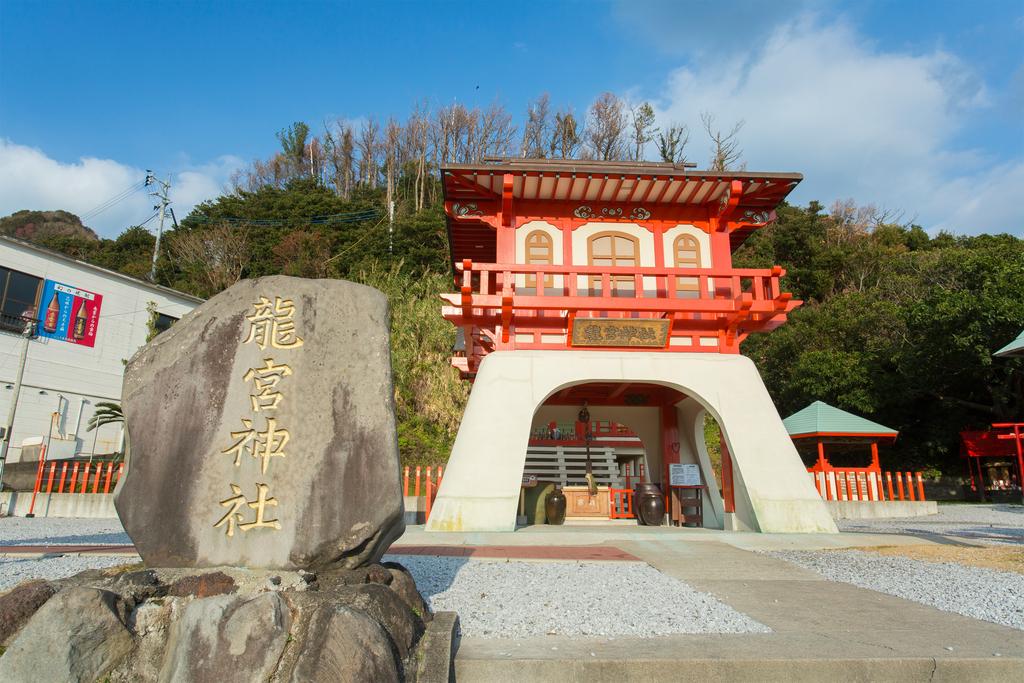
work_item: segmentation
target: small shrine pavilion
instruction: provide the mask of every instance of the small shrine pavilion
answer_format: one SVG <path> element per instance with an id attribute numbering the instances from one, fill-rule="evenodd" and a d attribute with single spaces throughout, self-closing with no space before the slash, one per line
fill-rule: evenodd
<path id="1" fill-rule="evenodd" d="M 687 164 L 529 159 L 498 159 L 469 164 L 451 164 L 441 170 L 453 274 L 453 293 L 445 294 L 442 314 L 459 332 L 452 364 L 473 387 L 427 527 L 429 531 L 513 531 L 531 439 L 551 425 L 571 423 L 580 415 L 625 427 L 643 443 L 642 463 L 650 483 L 659 483 L 667 496 L 673 465 L 698 465 L 704 526 L 772 532 L 836 532 L 835 523 L 810 480 L 754 364 L 739 351 L 747 336 L 776 329 L 800 303 L 782 289 L 783 268 L 735 269 L 731 256 L 746 238 L 775 219 L 775 209 L 803 178 L 797 173 L 695 171 Z M 721 475 L 713 468 L 703 439 L 704 416 L 711 415 L 722 431 Z M 615 495 L 607 489 L 591 495 Z"/>
<path id="2" fill-rule="evenodd" d="M 878 448 L 879 442 L 892 443 L 898 435 L 898 431 L 819 401 L 815 401 L 803 409 L 784 419 L 783 422 L 790 436 L 797 444 L 797 448 L 810 472 L 828 472 L 837 469 L 831 458 L 841 459 L 839 470 L 860 472 L 872 472 L 881 477 Z M 866 445 L 870 445 L 870 461 L 865 463 L 863 450 Z"/>
<path id="3" fill-rule="evenodd" d="M 1022 330 L 1020 334 L 1012 341 L 1003 347 L 997 350 L 993 355 L 997 357 L 1024 357 L 1024 330 Z"/>
<path id="4" fill-rule="evenodd" d="M 986 491 L 994 493 L 1016 489 L 1024 501 L 1024 422 L 993 423 L 991 431 L 961 431 L 961 456 L 966 459 L 970 473 L 972 490 L 977 491 L 982 502 L 986 499 Z M 996 357 L 1009 358 L 1024 357 L 1024 329 L 1015 339 L 992 354 Z"/>

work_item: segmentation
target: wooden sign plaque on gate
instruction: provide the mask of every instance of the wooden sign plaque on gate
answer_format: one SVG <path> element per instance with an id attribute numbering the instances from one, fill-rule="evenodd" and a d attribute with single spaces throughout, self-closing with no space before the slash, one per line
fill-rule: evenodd
<path id="1" fill-rule="evenodd" d="M 572 328 L 571 345 L 579 347 L 631 347 L 664 348 L 667 344 L 671 320 L 665 319 L 624 319 L 574 318 Z"/>

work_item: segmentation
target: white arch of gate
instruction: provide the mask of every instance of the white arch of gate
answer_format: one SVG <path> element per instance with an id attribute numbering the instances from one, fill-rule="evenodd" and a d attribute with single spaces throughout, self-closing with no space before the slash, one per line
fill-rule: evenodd
<path id="1" fill-rule="evenodd" d="M 698 439 L 695 425 L 706 409 L 718 422 L 732 457 L 736 513 L 722 515 L 724 528 L 771 532 L 837 532 L 835 523 L 812 484 L 752 361 L 740 355 L 642 352 L 623 353 L 590 351 L 512 351 L 489 353 L 480 366 L 427 527 L 428 531 L 514 531 L 521 479 L 533 415 L 549 396 L 567 387 L 590 382 L 644 382 L 673 387 L 694 400 L 677 404 L 680 434 L 690 444 L 708 482 L 714 481 L 703 445 L 702 433 Z M 661 448 L 650 459 L 650 479 L 661 481 Z"/>

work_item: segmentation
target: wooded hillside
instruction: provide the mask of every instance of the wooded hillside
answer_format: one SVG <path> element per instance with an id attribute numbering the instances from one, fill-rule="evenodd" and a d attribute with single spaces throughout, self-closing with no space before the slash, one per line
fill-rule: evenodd
<path id="1" fill-rule="evenodd" d="M 639 159 L 652 148 L 661 159 L 679 163 L 685 160 L 690 130 L 679 122 L 656 125 L 650 106 L 629 107 L 623 100 L 606 93 L 580 121 L 566 108 L 555 110 L 545 95 L 529 105 L 521 133 L 501 106 L 479 111 L 455 105 L 430 113 L 420 107 L 404 122 L 367 120 L 359 127 L 335 121 L 318 136 L 300 122 L 278 133 L 281 151 L 268 160 L 257 160 L 236 176 L 234 191 L 200 205 L 166 235 L 156 275 L 160 283 L 207 298 L 241 278 L 280 273 L 304 277 L 343 277 L 375 286 L 388 294 L 392 309 L 392 343 L 402 458 L 408 463 L 437 463 L 446 460 L 469 390 L 447 364 L 455 331 L 440 315 L 439 293 L 453 287 L 436 169 L 444 162 L 479 160 L 490 155 Z M 1024 241 L 1011 236 L 934 237 L 884 211 L 848 203 L 781 207 L 778 222 L 752 236 L 735 256 L 736 266 L 763 267 L 779 264 L 787 269 L 786 288 L 805 302 L 778 331 L 746 340 L 742 351 L 755 360 L 783 417 L 818 399 L 900 430 L 895 447 L 883 451 L 883 467 L 961 473 L 956 432 L 965 427 L 982 427 L 997 419 L 1024 418 L 1024 360 L 992 359 L 991 352 L 1013 339 L 1024 325 Z M 34 236 L 39 243 L 142 278 L 147 272 L 155 238 L 144 228 L 130 228 L 114 241 L 63 235 Z M 721 131 L 707 114 L 699 125 L 715 169 L 730 169 L 741 164 L 740 123 Z M 396 212 L 389 232 L 388 208 L 393 201 Z"/>

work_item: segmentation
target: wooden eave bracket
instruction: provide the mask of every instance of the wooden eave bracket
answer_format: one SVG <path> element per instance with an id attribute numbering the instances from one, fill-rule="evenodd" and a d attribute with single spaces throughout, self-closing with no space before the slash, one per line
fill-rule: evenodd
<path id="1" fill-rule="evenodd" d="M 513 188 L 514 186 L 513 175 L 509 173 L 504 173 L 503 178 L 501 204 L 501 225 L 505 227 L 513 227 Z"/>
<path id="2" fill-rule="evenodd" d="M 739 228 L 738 224 L 732 226 L 729 222 L 736 210 L 743 195 L 743 185 L 742 181 L 736 180 L 731 180 L 729 191 L 727 198 L 723 198 L 720 203 L 718 212 L 716 217 L 719 225 L 731 232 Z"/>

